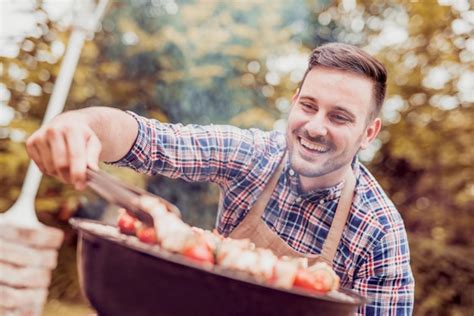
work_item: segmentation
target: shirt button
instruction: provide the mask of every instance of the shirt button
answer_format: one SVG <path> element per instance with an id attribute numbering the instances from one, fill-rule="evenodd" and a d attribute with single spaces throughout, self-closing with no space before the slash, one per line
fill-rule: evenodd
<path id="1" fill-rule="evenodd" d="M 289 172 L 290 176 L 294 176 L 295 174 L 296 173 L 292 170 L 294 169 L 289 169 Z"/>
<path id="2" fill-rule="evenodd" d="M 319 202 L 320 205 L 323 205 L 325 203 L 324 199 L 321 199 Z"/>
<path id="3" fill-rule="evenodd" d="M 302 198 L 301 197 L 297 197 L 295 200 L 296 203 L 300 203 L 302 200 Z"/>

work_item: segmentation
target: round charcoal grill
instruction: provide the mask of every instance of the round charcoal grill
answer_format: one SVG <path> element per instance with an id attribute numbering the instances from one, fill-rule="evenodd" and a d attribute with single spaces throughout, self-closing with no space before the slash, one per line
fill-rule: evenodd
<path id="1" fill-rule="evenodd" d="M 317 315 L 351 315 L 356 311 L 357 307 L 365 302 L 363 298 L 350 291 L 342 291 L 351 301 L 313 294 L 293 289 L 287 290 L 260 283 L 245 275 L 217 267 L 204 267 L 189 261 L 179 255 L 170 253 L 161 249 L 157 246 L 151 246 L 140 243 L 135 237 L 124 236 L 120 234 L 106 234 L 93 227 L 108 227 L 97 222 L 88 220 L 72 219 L 71 224 L 79 231 L 78 266 L 82 288 L 88 300 L 101 316 L 134 315 L 168 315 L 172 316 L 187 315 Z"/>

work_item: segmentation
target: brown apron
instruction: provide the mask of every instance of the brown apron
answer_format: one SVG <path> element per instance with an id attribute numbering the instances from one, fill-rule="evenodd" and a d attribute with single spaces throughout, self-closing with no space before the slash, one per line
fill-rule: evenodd
<path id="1" fill-rule="evenodd" d="M 286 256 L 307 258 L 310 265 L 322 261 L 326 262 L 331 266 L 346 223 L 351 206 L 356 182 L 356 180 L 351 168 L 349 168 L 345 176 L 345 181 L 333 221 L 322 249 L 321 254 L 306 254 L 298 252 L 292 248 L 272 230 L 268 227 L 262 219 L 263 213 L 280 177 L 286 158 L 285 154 L 274 173 L 257 201 L 245 217 L 231 233 L 229 237 L 236 239 L 250 239 L 257 247 L 270 249 L 278 256 Z"/>

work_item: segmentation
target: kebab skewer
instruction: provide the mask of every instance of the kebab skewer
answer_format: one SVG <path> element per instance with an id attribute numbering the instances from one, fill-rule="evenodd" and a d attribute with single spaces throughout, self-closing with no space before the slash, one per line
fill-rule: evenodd
<path id="1" fill-rule="evenodd" d="M 178 253 L 195 262 L 209 266 L 217 265 L 224 268 L 243 272 L 252 275 L 256 280 L 284 288 L 290 288 L 295 287 L 318 293 L 324 294 L 337 289 L 339 285 L 339 278 L 327 264 L 321 263 L 308 267 L 307 261 L 296 258 L 277 257 L 270 250 L 256 248 L 254 244 L 248 240 L 236 240 L 224 237 L 216 233 L 192 227 L 181 220 L 179 211 L 175 206 L 163 199 L 138 188 L 122 183 L 102 172 L 89 169 L 87 173 L 89 187 L 109 202 L 121 206 L 123 209 L 118 221 L 119 230 L 125 234 L 137 236 L 141 242 L 157 245 L 171 252 Z"/>
<path id="2" fill-rule="evenodd" d="M 175 213 L 169 212 L 166 206 L 155 199 L 146 196 L 140 200 L 142 208 L 148 210 L 153 219 L 154 227 L 146 225 L 124 209 L 121 209 L 117 224 L 120 231 L 125 234 L 136 236 L 140 241 L 150 244 L 156 244 L 166 250 L 180 254 L 196 263 L 209 266 L 217 265 L 221 267 L 246 273 L 259 281 L 287 289 L 298 288 L 320 294 L 339 289 L 339 278 L 327 263 L 318 263 L 309 267 L 306 259 L 301 258 L 277 257 L 271 250 L 258 248 L 248 239 L 234 239 L 223 237 L 217 233 L 191 226 L 183 222 Z"/>

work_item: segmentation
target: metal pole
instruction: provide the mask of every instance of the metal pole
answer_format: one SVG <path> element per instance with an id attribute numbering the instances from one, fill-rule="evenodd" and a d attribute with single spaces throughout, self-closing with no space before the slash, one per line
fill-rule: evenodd
<path id="1" fill-rule="evenodd" d="M 108 4 L 108 0 L 100 0 L 91 16 L 82 16 L 86 21 L 77 21 L 72 27 L 72 31 L 67 46 L 66 52 L 62 61 L 59 73 L 56 79 L 52 94 L 49 100 L 46 113 L 41 124 L 44 124 L 63 111 L 73 78 L 86 37 L 90 35 L 92 39 L 95 32 Z M 29 165 L 20 195 L 15 203 L 0 219 L 0 220 L 11 221 L 31 227 L 40 225 L 36 215 L 34 204 L 41 180 L 42 175 L 35 163 L 32 160 Z"/>

